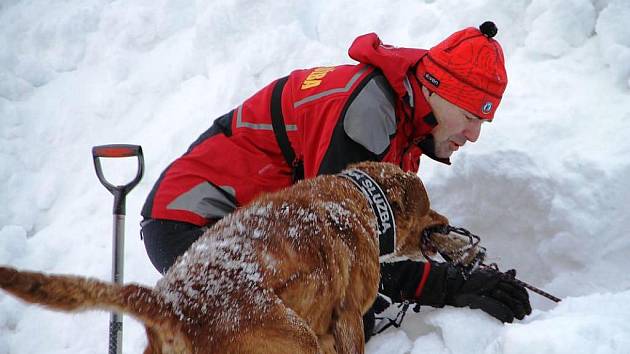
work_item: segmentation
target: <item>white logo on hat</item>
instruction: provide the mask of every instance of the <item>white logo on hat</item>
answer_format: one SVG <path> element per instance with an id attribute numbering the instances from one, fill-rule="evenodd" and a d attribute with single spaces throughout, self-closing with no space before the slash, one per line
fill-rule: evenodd
<path id="1" fill-rule="evenodd" d="M 492 109 L 492 103 L 490 102 L 486 102 L 482 108 L 482 112 L 485 114 L 489 114 Z"/>

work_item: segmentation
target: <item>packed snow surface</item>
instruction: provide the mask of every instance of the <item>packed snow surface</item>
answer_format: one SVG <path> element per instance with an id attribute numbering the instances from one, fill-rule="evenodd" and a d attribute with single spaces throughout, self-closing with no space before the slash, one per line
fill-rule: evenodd
<path id="1" fill-rule="evenodd" d="M 147 258 L 139 233 L 139 209 L 160 172 L 219 117 L 266 84 L 296 68 L 351 63 L 345 51 L 357 35 L 376 31 L 386 44 L 428 48 L 458 29 L 494 20 L 506 55 L 509 84 L 494 122 L 483 126 L 480 140 L 456 153 L 451 167 L 422 159 L 420 171 L 435 209 L 449 217 L 453 225 L 464 226 L 481 236 L 492 260 L 504 269 L 517 268 L 519 277 L 564 299 L 558 306 L 532 293 L 534 313 L 523 321 L 504 325 L 478 310 L 421 308 L 420 313 L 409 313 L 401 329 L 390 329 L 368 342 L 367 353 L 630 353 L 630 240 L 627 223 L 630 219 L 630 51 L 629 0 L 408 1 L 224 1 L 160 0 L 115 1 L 93 0 L 61 2 L 0 0 L 0 194 L 0 264 L 55 273 L 72 273 L 109 280 L 111 271 L 112 196 L 96 180 L 90 154 L 92 146 L 113 143 L 140 144 L 144 149 L 147 169 L 143 181 L 128 195 L 125 254 L 125 281 L 154 285 L 160 277 Z M 61 314 L 26 305 L 0 293 L 0 354 L 41 353 L 94 353 L 107 350 L 109 315 L 105 313 Z M 123 353 L 141 353 L 146 342 L 142 325 L 126 317 L 124 326 Z M 134 177 L 137 163 L 129 158 L 103 162 L 107 177 L 119 185 Z"/>

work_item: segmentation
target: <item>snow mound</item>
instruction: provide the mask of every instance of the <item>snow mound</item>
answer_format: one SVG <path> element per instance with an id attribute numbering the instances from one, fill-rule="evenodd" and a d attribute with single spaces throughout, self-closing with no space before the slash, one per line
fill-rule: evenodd
<path id="1" fill-rule="evenodd" d="M 618 319 L 628 311 L 630 237 L 627 232 L 630 194 L 630 53 L 629 0 L 509 1 L 324 1 L 320 2 L 139 0 L 132 3 L 101 0 L 58 2 L 0 0 L 0 206 L 0 263 L 32 269 L 109 279 L 111 270 L 111 196 L 96 180 L 90 154 L 91 146 L 112 143 L 142 144 L 147 168 L 144 179 L 127 198 L 125 281 L 154 284 L 159 277 L 149 261 L 139 236 L 139 209 L 161 171 L 220 116 L 267 83 L 297 68 L 348 63 L 347 48 L 357 35 L 376 31 L 387 44 L 428 48 L 456 30 L 492 19 L 499 26 L 498 38 L 505 50 L 509 84 L 494 123 L 484 125 L 479 141 L 458 151 L 450 168 L 424 158 L 419 169 L 435 208 L 454 223 L 480 235 L 492 259 L 504 269 L 517 268 L 519 278 L 566 299 L 555 309 L 548 301 L 532 295 L 536 314 L 523 323 L 503 326 L 475 311 L 448 308 L 409 315 L 403 331 L 389 331 L 372 339 L 367 353 L 470 353 L 571 352 L 630 353 L 621 331 L 629 329 Z M 107 313 L 83 314 L 72 317 L 22 305 L 0 293 L 0 353 L 91 353 L 107 346 Z M 143 329 L 136 323 L 125 319 L 124 352 L 141 352 L 146 340 Z M 125 178 L 134 167 L 106 165 L 106 176 Z"/>
<path id="2" fill-rule="evenodd" d="M 630 339 L 627 335 L 630 330 L 630 324 L 627 320 L 630 316 L 630 310 L 626 305 L 630 299 L 630 291 L 615 293 L 592 294 L 587 296 L 566 298 L 555 308 L 547 312 L 536 311 L 524 321 L 503 325 L 482 311 L 448 307 L 442 310 L 422 309 L 419 314 L 409 311 L 401 329 L 387 331 L 368 342 L 368 352 L 375 354 L 396 353 L 445 353 L 456 354 L 479 353 L 490 354 L 501 353 L 505 354 L 546 353 L 550 354 L 563 353 L 630 353 Z M 413 339 L 419 332 L 421 335 Z"/>

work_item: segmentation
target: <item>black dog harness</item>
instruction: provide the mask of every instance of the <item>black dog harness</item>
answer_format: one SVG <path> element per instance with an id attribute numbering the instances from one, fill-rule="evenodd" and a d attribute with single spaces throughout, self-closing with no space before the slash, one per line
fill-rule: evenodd
<path id="1" fill-rule="evenodd" d="M 340 172 L 339 176 L 346 178 L 353 182 L 361 191 L 367 199 L 376 217 L 378 223 L 379 245 L 380 252 L 379 256 L 384 256 L 394 253 L 396 242 L 396 229 L 394 216 L 391 206 L 388 201 L 384 192 L 377 182 L 364 172 L 357 169 L 351 169 Z"/>

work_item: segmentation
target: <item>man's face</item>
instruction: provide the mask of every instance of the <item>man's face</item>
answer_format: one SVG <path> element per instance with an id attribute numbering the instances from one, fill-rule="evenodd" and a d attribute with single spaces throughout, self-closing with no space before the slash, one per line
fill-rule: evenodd
<path id="1" fill-rule="evenodd" d="M 451 103 L 434 93 L 430 95 L 428 90 L 422 86 L 422 91 L 426 99 L 431 107 L 438 124 L 432 131 L 435 143 L 435 155 L 440 158 L 448 158 L 456 151 L 468 141 L 475 142 L 479 138 L 482 123 L 490 121 L 483 120 Z"/>

